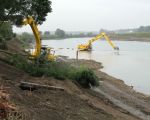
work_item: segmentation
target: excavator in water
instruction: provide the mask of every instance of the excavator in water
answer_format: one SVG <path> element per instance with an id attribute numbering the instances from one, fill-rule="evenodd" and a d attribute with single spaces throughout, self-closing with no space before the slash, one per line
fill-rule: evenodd
<path id="1" fill-rule="evenodd" d="M 88 51 L 92 50 L 92 43 L 102 38 L 105 38 L 108 42 L 113 48 L 115 50 L 119 50 L 119 47 L 115 46 L 106 34 L 106 33 L 103 32 L 99 34 L 90 40 L 85 44 L 81 44 L 77 46 L 79 47 L 77 47 L 79 51 Z"/>
<path id="2" fill-rule="evenodd" d="M 37 25 L 32 16 L 29 16 L 23 20 L 23 25 L 27 25 L 29 24 L 33 32 L 36 42 L 35 49 L 33 53 L 31 53 L 31 57 L 29 58 L 33 59 L 37 59 L 41 58 L 48 61 L 54 61 L 56 58 L 57 57 L 53 55 L 55 54 L 50 53 L 53 52 L 50 50 L 52 49 L 44 46 L 42 46 L 41 41 L 41 39 L 39 31 Z"/>

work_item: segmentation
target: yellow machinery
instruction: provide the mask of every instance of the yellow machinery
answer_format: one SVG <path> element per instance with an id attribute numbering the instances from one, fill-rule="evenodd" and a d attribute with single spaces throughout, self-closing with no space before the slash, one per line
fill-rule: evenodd
<path id="1" fill-rule="evenodd" d="M 28 17 L 27 18 L 23 20 L 23 24 L 25 25 L 29 24 L 33 32 L 36 42 L 35 51 L 31 54 L 32 58 L 40 58 L 41 56 L 45 58 L 43 59 L 49 60 L 47 61 L 51 61 L 55 60 L 56 57 L 52 54 L 51 53 L 51 49 L 46 47 L 42 47 L 41 43 L 41 39 L 40 34 L 38 30 L 37 26 L 33 18 L 33 17 L 30 16 Z"/>
<path id="2" fill-rule="evenodd" d="M 106 34 L 106 33 L 103 32 L 99 34 L 90 40 L 87 42 L 89 43 L 78 45 L 78 50 L 83 51 L 88 51 L 92 49 L 92 44 L 93 42 L 102 38 L 105 38 L 108 42 L 113 48 L 113 49 L 118 50 L 120 49 L 114 45 Z"/>

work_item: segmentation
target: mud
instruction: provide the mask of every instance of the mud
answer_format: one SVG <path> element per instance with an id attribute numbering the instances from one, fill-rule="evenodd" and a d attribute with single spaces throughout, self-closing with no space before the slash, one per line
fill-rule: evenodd
<path id="1" fill-rule="evenodd" d="M 109 101 L 115 106 L 122 109 L 124 113 L 130 114 L 137 117 L 138 118 L 145 120 L 150 120 L 150 100 L 149 102 L 150 96 L 145 95 L 141 93 L 136 92 L 133 88 L 132 86 L 128 86 L 121 80 L 108 75 L 100 70 L 102 67 L 102 65 L 101 64 L 94 61 L 84 60 L 79 60 L 77 61 L 73 60 L 69 60 L 74 63 L 73 64 L 77 65 L 81 65 L 85 64 L 86 65 L 95 71 L 100 80 L 100 86 L 97 88 L 92 88 L 92 90 L 97 92 L 104 96 Z"/>

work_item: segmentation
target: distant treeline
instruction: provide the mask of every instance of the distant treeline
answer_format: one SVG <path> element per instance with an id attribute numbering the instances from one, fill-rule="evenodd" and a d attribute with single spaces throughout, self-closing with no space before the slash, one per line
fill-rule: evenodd
<path id="1" fill-rule="evenodd" d="M 109 36 L 111 39 L 118 40 L 128 40 L 132 41 L 130 40 L 137 41 L 150 41 L 150 32 L 133 32 L 135 33 L 131 33 L 119 34 L 109 34 Z"/>
<path id="2" fill-rule="evenodd" d="M 99 33 L 102 32 L 106 32 L 107 34 L 110 38 L 111 39 L 115 39 L 119 40 L 124 39 L 126 40 L 131 39 L 129 40 L 134 39 L 132 40 L 139 38 L 139 39 L 144 38 L 144 39 L 147 38 L 149 39 L 150 37 L 150 26 L 142 26 L 136 29 L 127 29 L 115 31 L 112 31 L 101 29 Z M 66 32 L 63 30 L 58 28 L 57 30 L 56 28 L 56 31 L 52 33 L 49 31 L 42 32 L 40 31 L 41 38 L 44 40 L 56 39 L 60 40 L 58 39 L 72 38 L 76 38 L 89 37 L 93 37 L 97 35 L 96 33 L 90 32 L 86 33 L 88 32 L 80 32 L 75 34 Z M 26 43 L 29 43 L 34 42 L 34 35 L 31 33 L 23 32 L 25 33 L 23 33 L 19 35 L 17 35 L 17 39 L 18 38 Z"/>
<path id="3" fill-rule="evenodd" d="M 87 33 L 81 32 L 83 33 L 73 34 L 69 33 L 69 34 L 65 32 L 66 31 L 59 29 L 55 29 L 57 30 L 53 33 L 52 33 L 48 31 L 42 32 L 40 30 L 40 35 L 43 40 L 58 39 L 58 40 L 61 39 L 70 38 L 74 38 L 89 37 L 93 37 L 97 34 L 95 34 L 91 32 Z M 33 42 L 34 36 L 32 33 L 23 32 L 22 34 L 18 34 L 17 37 L 18 38 L 23 41 L 29 42 L 27 43 Z"/>
<path id="4" fill-rule="evenodd" d="M 127 29 L 123 29 L 112 31 L 113 32 L 120 34 L 133 33 L 150 33 L 150 26 L 140 26 L 139 28 Z"/>
<path id="5" fill-rule="evenodd" d="M 88 37 L 92 37 L 96 35 L 91 32 L 87 33 L 82 32 L 77 34 L 68 33 L 63 30 L 59 29 L 56 29 L 55 33 L 51 34 L 49 31 L 45 31 L 43 34 L 41 31 L 41 35 L 42 39 L 46 39 L 44 40 L 48 39 L 46 40 L 51 39 L 60 39 L 71 38 L 75 38 Z"/>
<path id="6" fill-rule="evenodd" d="M 133 32 L 144 32 L 142 33 L 150 32 L 150 26 L 142 26 L 137 29 L 133 29 Z"/>

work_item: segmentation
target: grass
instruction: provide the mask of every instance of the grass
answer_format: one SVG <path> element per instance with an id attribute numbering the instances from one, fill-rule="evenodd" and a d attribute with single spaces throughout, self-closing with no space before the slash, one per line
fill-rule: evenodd
<path id="1" fill-rule="evenodd" d="M 82 87 L 86 88 L 90 88 L 92 86 L 98 86 L 99 84 L 98 79 L 94 72 L 90 69 L 85 67 L 84 67 L 82 68 L 81 68 L 77 70 L 75 75 L 75 79 Z"/>
<path id="2" fill-rule="evenodd" d="M 53 77 L 60 80 L 70 79 L 76 82 L 82 86 L 82 87 L 86 88 L 90 88 L 90 86 L 98 86 L 99 84 L 98 79 L 94 72 L 88 68 L 86 67 L 81 66 L 79 67 L 75 67 L 71 65 L 66 62 L 54 62 L 56 61 L 51 62 L 45 61 L 41 63 L 43 64 L 37 64 L 37 62 L 32 62 L 25 57 L 20 55 L 14 55 L 9 58 L 10 64 L 17 67 L 18 68 L 26 72 L 32 76 L 40 77 L 42 76 Z"/>

